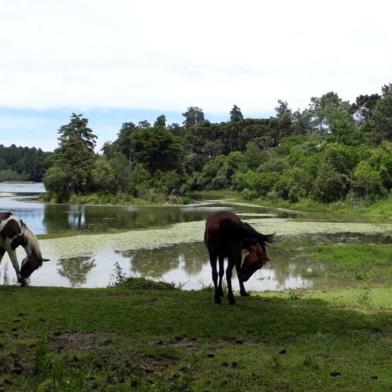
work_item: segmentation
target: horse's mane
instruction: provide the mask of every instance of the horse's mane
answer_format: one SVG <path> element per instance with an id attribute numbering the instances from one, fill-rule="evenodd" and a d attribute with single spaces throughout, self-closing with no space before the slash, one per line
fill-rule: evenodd
<path id="1" fill-rule="evenodd" d="M 274 234 L 268 234 L 266 235 L 258 232 L 249 224 L 245 222 L 240 221 L 236 222 L 229 219 L 223 219 L 220 223 L 220 228 L 224 234 L 230 237 L 241 240 L 252 239 L 257 240 L 260 244 L 264 246 L 268 243 L 272 243 L 274 239 Z"/>

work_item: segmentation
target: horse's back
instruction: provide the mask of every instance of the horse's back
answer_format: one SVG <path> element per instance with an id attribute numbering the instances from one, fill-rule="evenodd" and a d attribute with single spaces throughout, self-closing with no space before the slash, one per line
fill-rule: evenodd
<path id="1" fill-rule="evenodd" d="M 228 257 L 231 252 L 231 243 L 228 243 L 227 239 L 221 228 L 221 223 L 227 221 L 240 222 L 240 219 L 233 213 L 229 211 L 221 211 L 211 215 L 207 218 L 205 231 L 204 236 L 204 240 L 209 253 L 217 256 Z"/>

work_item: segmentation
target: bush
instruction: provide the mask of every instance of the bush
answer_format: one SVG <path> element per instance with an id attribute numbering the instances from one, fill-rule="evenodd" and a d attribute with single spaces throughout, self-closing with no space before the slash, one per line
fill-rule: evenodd
<path id="1" fill-rule="evenodd" d="M 337 172 L 330 164 L 324 164 L 320 169 L 314 185 L 313 195 L 316 200 L 325 203 L 329 203 L 338 200 L 342 198 L 347 194 L 348 188 L 347 184 L 347 180 L 343 174 Z"/>
<path id="2" fill-rule="evenodd" d="M 266 196 L 272 189 L 274 185 L 279 179 L 279 174 L 274 172 L 266 173 L 268 172 L 255 172 L 250 170 L 245 173 L 240 173 L 236 178 L 237 186 L 239 190 L 247 189 L 254 192 L 259 196 Z"/>
<path id="3" fill-rule="evenodd" d="M 354 172 L 353 179 L 353 190 L 356 196 L 374 198 L 377 196 L 385 195 L 386 191 L 382 183 L 382 178 L 381 173 L 371 167 L 370 163 L 366 161 L 363 161 L 359 163 Z"/>
<path id="4" fill-rule="evenodd" d="M 247 188 L 245 188 L 241 193 L 242 198 L 246 199 L 247 200 L 252 200 L 257 199 L 258 196 L 256 191 L 252 190 L 250 190 Z"/>
<path id="5" fill-rule="evenodd" d="M 53 195 L 58 202 L 64 202 L 68 200 L 71 194 L 70 184 L 71 180 L 68 173 L 60 168 L 59 166 L 55 165 L 47 170 L 44 177 L 44 184 L 50 199 Z"/>
<path id="6" fill-rule="evenodd" d="M 16 172 L 16 171 L 8 169 L 3 169 L 5 170 L 0 170 L 0 182 L 5 181 L 21 181 L 29 179 L 27 178 L 29 177 L 25 174 L 21 174 Z"/>

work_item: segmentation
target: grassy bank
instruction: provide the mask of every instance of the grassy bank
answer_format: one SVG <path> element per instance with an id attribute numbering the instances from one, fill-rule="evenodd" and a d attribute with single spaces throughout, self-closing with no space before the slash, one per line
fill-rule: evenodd
<path id="1" fill-rule="evenodd" d="M 308 250 L 310 259 L 312 266 L 304 275 L 318 281 L 328 280 L 328 287 L 334 284 L 341 286 L 345 283 L 351 286 L 369 286 L 382 285 L 388 287 L 392 285 L 392 245 L 386 245 L 357 244 L 343 245 L 335 245 L 323 245 L 313 247 Z"/>
<path id="2" fill-rule="evenodd" d="M 392 384 L 391 366 L 392 334 L 392 289 L 370 281 L 366 288 L 354 288 L 260 293 L 246 298 L 238 298 L 237 306 L 230 306 L 226 301 L 220 306 L 214 304 L 212 289 L 188 292 L 175 289 L 166 284 L 160 285 L 141 280 L 130 280 L 121 287 L 102 289 L 84 289 L 0 287 L 2 302 L 0 309 L 0 390 L 7 391 L 127 391 L 131 390 L 152 391 L 312 391 L 316 390 L 375 391 L 391 390 Z M 324 252 L 313 248 L 313 254 L 325 261 L 324 255 L 331 255 L 344 272 L 351 267 L 362 268 L 361 257 L 354 257 L 351 245 L 342 251 L 328 249 Z M 381 265 L 391 261 L 382 249 L 380 254 L 372 252 Z M 330 271 L 337 271 L 335 267 L 330 266 Z"/>
<path id="3" fill-rule="evenodd" d="M 1 321 L 0 387 L 4 390 L 100 390 L 127 391 L 131 389 L 140 390 L 180 391 L 193 390 L 257 391 L 346 390 L 387 390 L 392 386 L 391 359 L 392 302 L 385 304 L 383 298 L 392 298 L 392 289 L 376 289 L 366 292 L 367 300 L 363 301 L 364 289 L 343 290 L 327 293 L 320 292 L 269 294 L 240 299 L 235 307 L 226 304 L 219 306 L 213 304 L 211 291 L 185 292 L 173 290 L 115 288 L 96 290 L 72 290 L 68 289 L 3 287 L 0 291 L 2 296 Z"/>
<path id="4" fill-rule="evenodd" d="M 301 211 L 306 213 L 297 217 L 297 219 L 304 220 L 318 220 L 327 221 L 350 222 L 381 222 L 388 223 L 392 222 L 392 197 L 373 202 L 369 201 L 350 201 L 330 203 L 329 204 L 319 203 L 310 199 L 303 199 L 298 202 L 294 203 L 285 200 L 277 199 L 260 199 L 252 200 L 251 203 L 261 206 L 273 208 L 281 208 Z M 238 194 L 229 193 L 226 199 L 238 202 L 250 203 L 249 200 L 244 199 Z M 202 194 L 207 198 L 208 192 Z M 216 192 L 211 194 L 216 196 Z"/>
<path id="5" fill-rule="evenodd" d="M 134 205 L 138 206 L 151 205 L 163 205 L 170 204 L 172 205 L 185 204 L 191 201 L 191 199 L 185 196 L 169 196 L 162 194 L 152 194 L 146 198 L 136 198 L 126 193 L 109 194 L 103 193 L 92 193 L 84 195 L 72 195 L 69 200 L 62 202 L 65 204 L 80 204 L 103 205 L 123 206 Z M 51 198 L 45 194 L 40 197 L 41 202 L 58 203 L 57 198 Z"/>

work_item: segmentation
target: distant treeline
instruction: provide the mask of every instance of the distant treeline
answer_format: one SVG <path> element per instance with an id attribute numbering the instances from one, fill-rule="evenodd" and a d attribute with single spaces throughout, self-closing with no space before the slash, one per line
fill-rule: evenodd
<path id="1" fill-rule="evenodd" d="M 96 137 L 88 125 L 88 120 L 81 115 L 73 114 L 69 123 L 59 129 L 59 146 L 51 159 L 51 166 L 45 176 L 45 183 L 51 197 L 64 201 L 74 196 L 95 194 L 115 201 L 135 197 L 156 201 L 179 198 L 190 191 L 227 189 L 239 191 L 246 198 L 251 199 L 263 197 L 278 198 L 296 201 L 302 198 L 310 198 L 323 202 L 358 198 L 373 199 L 386 196 L 392 189 L 392 83 L 382 87 L 381 94 L 359 95 L 353 103 L 341 99 L 336 93 L 330 92 L 318 97 L 311 98 L 308 109 L 293 111 L 285 101 L 279 99 L 275 115 L 265 119 L 245 119 L 239 107 L 233 106 L 227 122 L 212 123 L 205 118 L 203 110 L 197 107 L 189 107 L 184 114 L 183 124 L 167 124 L 165 115 L 159 116 L 153 124 L 143 120 L 137 124 L 130 122 L 123 123 L 116 140 L 106 143 L 98 156 L 94 151 Z"/>
<path id="2" fill-rule="evenodd" d="M 48 167 L 47 159 L 50 154 L 42 151 L 41 149 L 24 147 L 18 147 L 14 145 L 7 147 L 0 144 L 0 181 L 19 180 L 25 180 L 38 182 L 42 180 L 44 174 Z"/>

